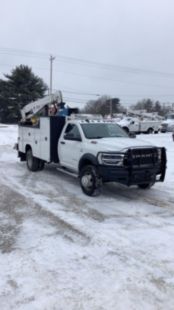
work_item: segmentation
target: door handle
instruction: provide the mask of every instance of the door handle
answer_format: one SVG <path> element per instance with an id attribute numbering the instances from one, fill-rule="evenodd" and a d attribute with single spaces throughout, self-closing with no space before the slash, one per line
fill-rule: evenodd
<path id="1" fill-rule="evenodd" d="M 63 141 L 59 142 L 62 144 L 65 144 L 65 142 Z"/>

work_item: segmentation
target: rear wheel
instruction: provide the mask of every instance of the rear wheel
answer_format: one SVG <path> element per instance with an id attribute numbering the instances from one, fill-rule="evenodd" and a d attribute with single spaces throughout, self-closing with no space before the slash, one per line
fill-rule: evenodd
<path id="1" fill-rule="evenodd" d="M 99 195 L 102 184 L 102 181 L 97 172 L 96 166 L 88 165 L 84 167 L 83 167 L 80 172 L 80 183 L 82 190 L 86 195 L 91 196 Z"/>
<path id="2" fill-rule="evenodd" d="M 29 170 L 34 172 L 41 169 L 39 169 L 39 164 L 40 160 L 37 158 L 33 156 L 32 149 L 28 149 L 26 153 L 26 157 L 27 167 Z"/>
<path id="3" fill-rule="evenodd" d="M 153 183 L 144 183 L 142 184 L 138 184 L 138 187 L 141 189 L 149 189 L 155 184 Z"/>
<path id="4" fill-rule="evenodd" d="M 149 128 L 147 131 L 148 134 L 152 134 L 154 130 L 152 129 L 154 128 Z"/>
<path id="5" fill-rule="evenodd" d="M 44 169 L 45 163 L 43 160 L 39 160 L 39 166 L 38 170 L 40 170 L 40 171 Z"/>

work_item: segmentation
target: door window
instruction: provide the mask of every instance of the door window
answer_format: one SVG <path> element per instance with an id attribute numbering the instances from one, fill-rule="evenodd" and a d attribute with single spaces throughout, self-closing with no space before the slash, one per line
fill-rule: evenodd
<path id="1" fill-rule="evenodd" d="M 72 140 L 81 141 L 81 137 L 78 127 L 74 124 L 68 124 L 68 125 L 65 131 L 64 138 L 64 139 L 68 140 Z"/>

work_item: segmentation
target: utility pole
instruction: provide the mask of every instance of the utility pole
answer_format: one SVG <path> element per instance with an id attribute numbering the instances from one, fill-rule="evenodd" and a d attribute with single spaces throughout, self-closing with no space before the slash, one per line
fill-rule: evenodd
<path id="1" fill-rule="evenodd" d="M 112 118 L 113 113 L 112 110 L 113 112 L 112 105 L 112 99 L 110 97 L 110 118 Z"/>
<path id="2" fill-rule="evenodd" d="M 115 105 L 119 104 L 119 99 L 117 98 L 111 98 L 107 100 L 107 102 L 109 105 L 109 110 L 110 118 L 114 117 L 113 116 L 113 103 Z"/>
<path id="3" fill-rule="evenodd" d="M 54 58 L 51 54 L 50 56 L 50 60 L 49 58 L 50 62 L 50 86 L 49 93 L 51 96 L 52 92 L 52 87 L 53 73 L 53 61 L 55 60 L 55 56 Z"/>

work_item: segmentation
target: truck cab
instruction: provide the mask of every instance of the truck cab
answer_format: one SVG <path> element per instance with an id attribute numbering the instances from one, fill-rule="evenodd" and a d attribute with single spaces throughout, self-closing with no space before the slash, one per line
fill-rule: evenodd
<path id="1" fill-rule="evenodd" d="M 173 132 L 174 130 L 174 113 L 169 114 L 167 115 L 165 120 L 162 122 L 161 127 L 161 132 Z"/>

